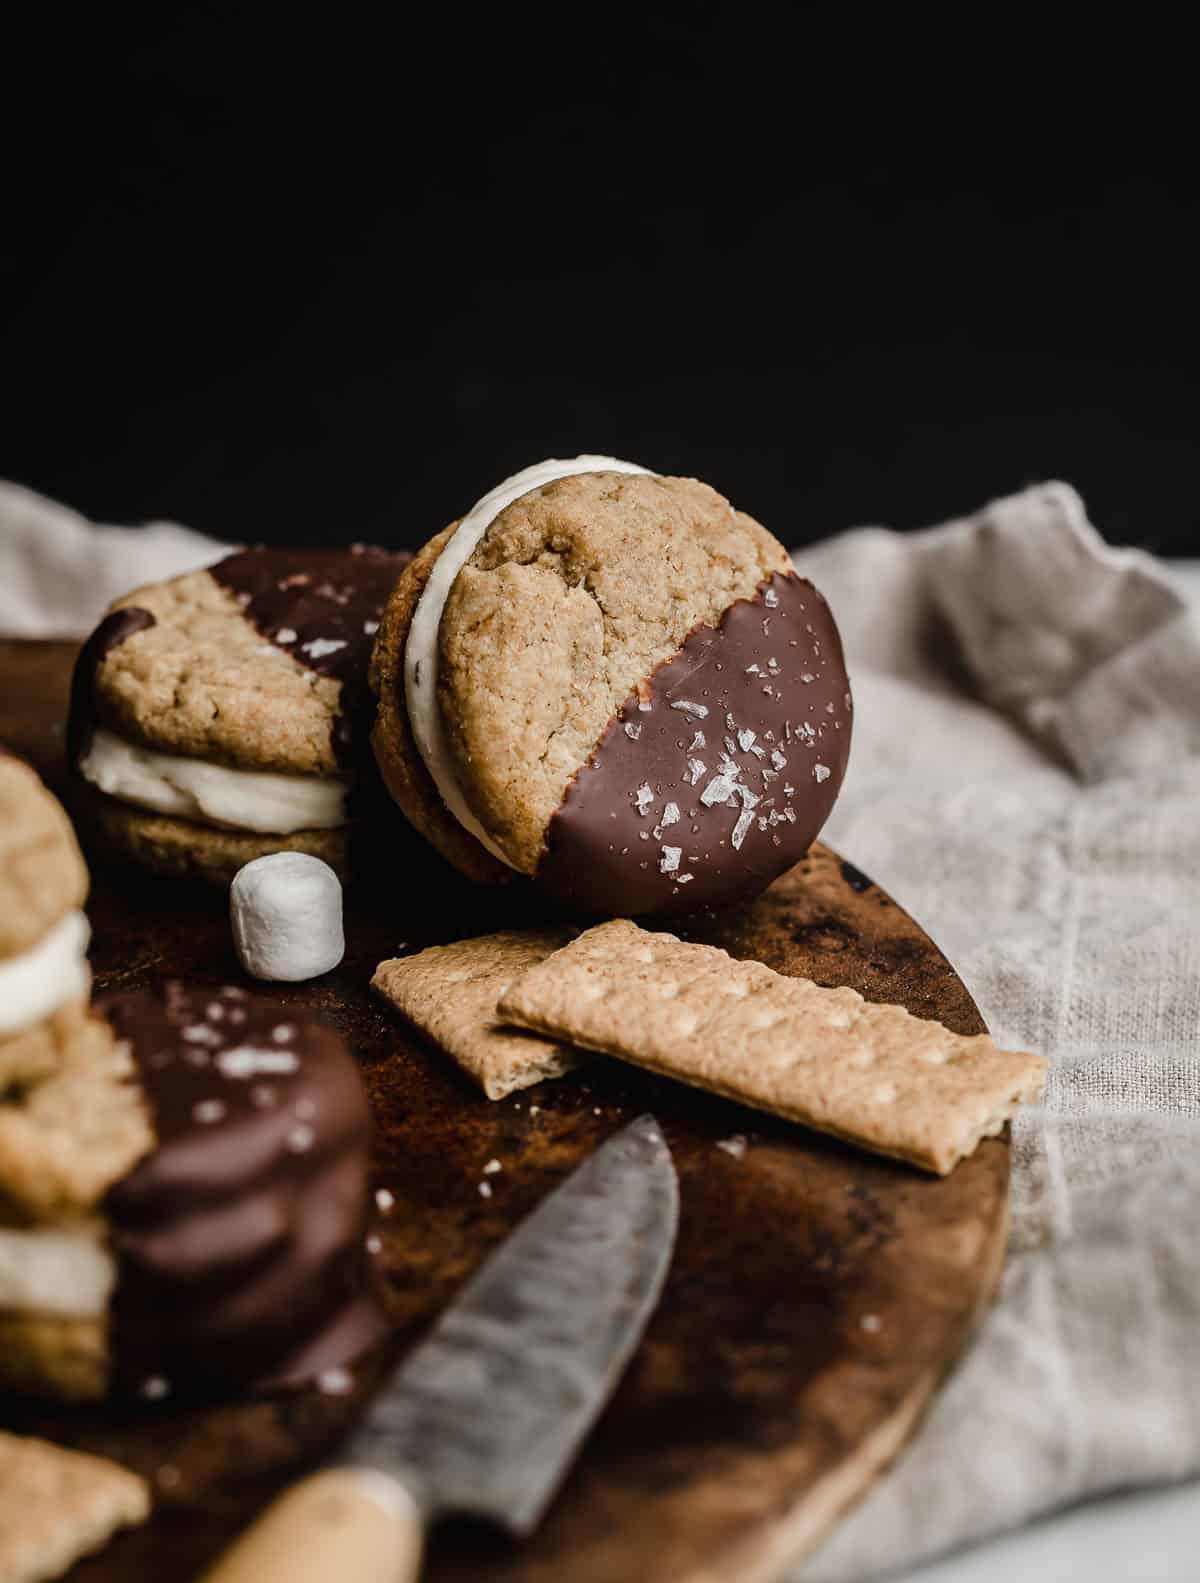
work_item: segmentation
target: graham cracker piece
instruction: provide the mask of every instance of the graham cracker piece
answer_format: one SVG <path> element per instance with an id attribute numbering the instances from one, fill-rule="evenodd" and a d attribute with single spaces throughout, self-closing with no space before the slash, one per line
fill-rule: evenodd
<path id="1" fill-rule="evenodd" d="M 150 1496 L 145 1481 L 105 1459 L 64 1449 L 42 1440 L 0 1434 L 0 1578 L 6 1583 L 37 1583 L 63 1575 L 78 1559 L 103 1545 L 121 1527 L 143 1522 L 150 1513 Z"/>
<path id="2" fill-rule="evenodd" d="M 961 1036 L 896 1006 L 869 1003 L 851 988 L 824 989 L 805 979 L 785 977 L 756 962 L 735 960 L 724 951 L 617 920 L 593 928 L 523 975 L 501 998 L 497 1014 L 510 1022 L 614 1056 L 944 1176 L 984 1138 L 998 1133 L 1020 1103 L 1034 1101 L 1042 1091 L 1047 1063 L 1040 1056 L 1000 1051 L 988 1036 Z"/>
<path id="3" fill-rule="evenodd" d="M 579 1060 L 578 1052 L 561 1042 L 500 1026 L 495 1015 L 497 1001 L 515 979 L 567 943 L 572 933 L 565 929 L 510 930 L 430 948 L 409 957 L 387 960 L 378 966 L 371 985 L 468 1073 L 492 1100 L 565 1072 Z"/>
<path id="4" fill-rule="evenodd" d="M 34 1220 L 70 1218 L 95 1206 L 106 1190 L 154 1146 L 154 1136 L 128 1052 L 117 1043 L 107 1023 L 81 1005 L 65 1008 L 52 1022 L 59 1060 L 48 1074 L 43 1059 L 39 1060 L 40 1075 L 10 1067 L 5 1088 L 0 1089 L 0 1199 L 10 1211 Z"/>

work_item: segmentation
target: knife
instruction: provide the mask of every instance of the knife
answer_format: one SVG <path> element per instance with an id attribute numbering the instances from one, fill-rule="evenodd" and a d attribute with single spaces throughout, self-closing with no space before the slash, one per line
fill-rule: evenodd
<path id="1" fill-rule="evenodd" d="M 477 1272 L 421 1345 L 400 1364 L 343 1447 L 335 1464 L 290 1487 L 206 1575 L 206 1583 L 321 1583 L 340 1576 L 361 1583 L 411 1583 L 419 1571 L 426 1525 L 445 1513 L 463 1513 L 492 1519 L 520 1538 L 535 1528 L 637 1345 L 660 1294 L 674 1245 L 678 1216 L 678 1186 L 669 1151 L 654 1117 L 644 1115 L 602 1146 L 532 1212 Z"/>

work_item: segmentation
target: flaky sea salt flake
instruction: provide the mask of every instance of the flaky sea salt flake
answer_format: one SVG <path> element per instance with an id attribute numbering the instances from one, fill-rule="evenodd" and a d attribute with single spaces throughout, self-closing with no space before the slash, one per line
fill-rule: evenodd
<path id="1" fill-rule="evenodd" d="M 326 1370 L 317 1375 L 315 1384 L 322 1395 L 341 1396 L 349 1394 L 353 1389 L 353 1376 L 343 1367 L 335 1367 Z"/>
<path id="2" fill-rule="evenodd" d="M 706 718 L 708 714 L 708 706 L 687 700 L 675 700 L 670 703 L 670 708 L 683 712 L 700 719 Z"/>
<path id="3" fill-rule="evenodd" d="M 215 1058 L 215 1064 L 224 1076 L 233 1079 L 243 1079 L 266 1074 L 289 1074 L 298 1070 L 299 1062 L 297 1056 L 290 1051 L 265 1049 L 250 1045 L 240 1045 L 220 1052 Z"/>
<path id="4" fill-rule="evenodd" d="M 712 778 L 700 794 L 700 802 L 707 807 L 728 803 L 732 797 L 735 783 L 736 767 L 728 771 L 724 769 Z"/>
<path id="5" fill-rule="evenodd" d="M 301 645 L 301 652 L 315 660 L 321 659 L 339 651 L 347 646 L 347 640 L 317 638 Z"/>
<path id="6" fill-rule="evenodd" d="M 829 778 L 832 772 L 830 768 L 818 762 L 813 768 L 813 777 L 819 785 Z"/>
<path id="7" fill-rule="evenodd" d="M 682 847 L 664 845 L 661 850 L 659 864 L 660 872 L 664 874 L 674 873 L 678 870 L 682 854 Z"/>

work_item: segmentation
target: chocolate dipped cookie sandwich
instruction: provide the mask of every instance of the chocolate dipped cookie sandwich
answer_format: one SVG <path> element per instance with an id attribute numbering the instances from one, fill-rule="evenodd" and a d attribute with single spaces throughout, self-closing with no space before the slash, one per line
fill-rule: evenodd
<path id="1" fill-rule="evenodd" d="M 358 547 L 345 550 L 243 550 L 210 567 L 131 592 L 111 609 L 81 650 L 73 683 L 68 750 L 84 783 L 87 823 L 107 848 L 161 872 L 191 874 L 226 884 L 244 863 L 277 850 L 298 850 L 322 858 L 344 874 L 356 798 L 375 775 L 367 742 L 371 710 L 365 670 L 382 609 L 408 554 Z"/>
<path id="2" fill-rule="evenodd" d="M 385 782 L 410 822 L 462 873 L 489 884 L 524 875 L 581 913 L 647 915 L 720 907 L 753 895 L 802 857 L 824 823 L 840 788 L 849 754 L 852 705 L 838 630 L 823 596 L 793 570 L 786 549 L 762 527 L 701 481 L 663 476 L 609 457 L 538 463 L 504 482 L 425 546 L 403 572 L 387 605 L 372 659 L 371 682 L 379 703 L 372 741 Z"/>
<path id="3" fill-rule="evenodd" d="M 61 806 L 30 766 L 0 748 L 0 1099 L 16 1073 L 30 1069 L 50 1070 L 81 1034 L 90 980 L 86 954 L 90 929 L 82 908 L 88 892 L 88 874 L 70 822 Z"/>
<path id="4" fill-rule="evenodd" d="M 87 1023 L 92 1035 L 53 1071 L 21 1074 L 0 1101 L 0 1385 L 28 1393 L 89 1400 L 110 1394 L 155 1400 L 170 1394 L 217 1393 L 310 1380 L 346 1365 L 386 1332 L 372 1289 L 367 1251 L 369 1115 L 357 1067 L 332 1028 L 236 988 L 192 989 L 170 982 L 157 989 L 102 997 Z"/>

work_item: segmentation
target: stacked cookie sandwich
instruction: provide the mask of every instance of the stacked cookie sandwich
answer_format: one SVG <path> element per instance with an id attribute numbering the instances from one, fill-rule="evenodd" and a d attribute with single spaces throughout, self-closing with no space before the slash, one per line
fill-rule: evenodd
<path id="1" fill-rule="evenodd" d="M 111 1393 L 151 1399 L 309 1380 L 345 1365 L 384 1334 L 384 1322 L 371 1289 L 367 1253 L 369 1115 L 358 1069 L 334 1030 L 233 987 L 191 990 L 169 981 L 155 988 L 103 997 L 86 1023 L 87 1035 L 49 1069 L 17 1069 L 0 1109 L 0 1385 L 30 1393 L 89 1400 Z"/>

